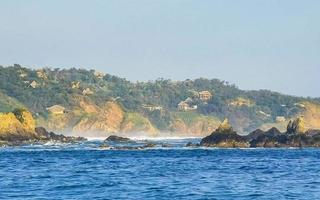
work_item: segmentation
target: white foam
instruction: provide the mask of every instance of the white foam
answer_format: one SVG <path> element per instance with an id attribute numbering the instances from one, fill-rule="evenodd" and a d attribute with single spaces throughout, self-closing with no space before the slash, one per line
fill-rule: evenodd
<path id="1" fill-rule="evenodd" d="M 102 141 L 106 139 L 108 137 L 87 137 L 85 138 L 89 141 Z"/>
<path id="2" fill-rule="evenodd" d="M 179 137 L 175 136 L 161 137 L 162 136 L 156 137 L 150 137 L 143 136 L 139 137 L 128 137 L 132 140 L 153 140 L 157 141 L 162 140 L 177 140 L 192 139 L 201 139 L 201 137 Z"/>

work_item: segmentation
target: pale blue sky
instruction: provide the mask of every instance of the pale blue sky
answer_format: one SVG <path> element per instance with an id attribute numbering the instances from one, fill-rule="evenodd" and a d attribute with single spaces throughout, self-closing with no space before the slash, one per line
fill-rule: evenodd
<path id="1" fill-rule="evenodd" d="M 242 89 L 268 89 L 288 94 L 320 97 L 320 1 L 316 0 L 182 0 L 89 0 L 85 1 L 73 0 L 66 1 L 60 0 L 32 0 L 0 0 L 0 65 L 9 65 L 17 63 L 31 67 L 72 67 L 93 68 L 132 80 L 150 80 L 160 77 L 180 80 L 201 77 L 223 79 L 236 84 Z"/>

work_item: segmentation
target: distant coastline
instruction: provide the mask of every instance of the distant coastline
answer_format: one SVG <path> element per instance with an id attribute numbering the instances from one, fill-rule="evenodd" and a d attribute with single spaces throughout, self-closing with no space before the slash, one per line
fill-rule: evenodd
<path id="1" fill-rule="evenodd" d="M 20 107 L 30 111 L 35 121 L 36 126 L 45 128 L 56 133 L 61 133 L 74 136 L 89 137 L 99 137 L 104 138 L 115 133 L 131 138 L 148 137 L 160 138 L 168 135 L 174 137 L 204 137 L 211 133 L 219 127 L 224 118 L 228 118 L 235 131 L 241 135 L 259 129 L 266 131 L 273 127 L 282 132 L 286 131 L 287 124 L 296 117 L 303 116 L 306 122 L 305 126 L 309 129 L 320 129 L 320 98 L 310 98 L 296 97 L 265 90 L 253 91 L 244 91 L 225 81 L 214 79 L 205 79 L 201 78 L 193 80 L 178 81 L 159 79 L 154 81 L 133 83 L 122 78 L 94 70 L 74 69 L 54 69 L 46 68 L 34 70 L 15 64 L 14 66 L 0 67 L 0 113 L 8 113 Z"/>

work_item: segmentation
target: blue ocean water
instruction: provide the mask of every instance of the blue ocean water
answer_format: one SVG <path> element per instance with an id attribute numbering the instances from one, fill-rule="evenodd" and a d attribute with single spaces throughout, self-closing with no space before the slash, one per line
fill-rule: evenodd
<path id="1" fill-rule="evenodd" d="M 225 149 L 187 148 L 183 147 L 189 140 L 167 140 L 156 142 L 172 144 L 170 148 L 157 147 L 143 150 L 107 150 L 98 148 L 101 142 L 87 142 L 80 144 L 52 144 L 5 148 L 0 148 L 0 199 L 84 199 L 88 200 L 95 199 L 278 199 L 320 199 L 320 149 Z"/>

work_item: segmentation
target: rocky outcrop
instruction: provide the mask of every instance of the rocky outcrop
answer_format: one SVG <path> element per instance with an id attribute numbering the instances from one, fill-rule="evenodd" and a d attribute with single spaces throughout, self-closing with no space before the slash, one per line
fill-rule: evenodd
<path id="1" fill-rule="evenodd" d="M 20 141 L 32 139 L 36 137 L 36 135 L 34 131 L 35 125 L 35 123 L 31 113 L 23 109 L 17 109 L 10 113 L 0 113 L 0 140 L 5 141 Z"/>
<path id="2" fill-rule="evenodd" d="M 305 123 L 302 117 L 297 118 L 289 121 L 286 132 L 282 133 L 277 129 L 273 128 L 265 132 L 261 132 L 257 137 L 252 137 L 253 133 L 249 134 L 247 137 L 250 143 L 250 147 L 320 147 L 320 140 L 317 139 L 318 131 L 315 130 L 305 131 Z"/>
<path id="3" fill-rule="evenodd" d="M 131 141 L 129 138 L 117 136 L 116 135 L 112 135 L 108 137 L 105 141 L 118 142 L 127 142 Z"/>
<path id="4" fill-rule="evenodd" d="M 85 140 L 84 138 L 76 137 L 69 137 L 61 135 L 54 134 L 53 132 L 48 132 L 42 127 L 35 128 L 35 122 L 30 112 L 26 110 L 22 109 L 17 109 L 10 113 L 0 113 L 0 142 L 1 146 L 8 145 L 15 145 L 35 143 L 41 143 L 50 141 L 63 142 L 75 142 Z"/>
<path id="5" fill-rule="evenodd" d="M 304 131 L 304 122 L 302 118 L 298 118 L 289 122 L 287 128 L 287 132 L 282 133 L 276 128 L 272 128 L 267 131 L 263 131 L 259 129 L 254 131 L 246 136 L 241 136 L 237 134 L 226 120 L 221 124 L 219 128 L 210 135 L 202 139 L 200 145 L 210 147 L 222 147 L 226 148 L 235 147 L 262 147 L 266 148 L 275 147 L 320 147 L 320 130 L 312 130 Z"/>
<path id="6" fill-rule="evenodd" d="M 236 133 L 233 129 L 229 123 L 227 119 L 225 119 L 217 129 L 210 135 L 202 139 L 200 143 L 201 146 L 212 147 L 232 148 L 239 147 L 249 147 L 249 144 L 244 136 L 241 136 Z"/>
<path id="7" fill-rule="evenodd" d="M 287 133 L 290 134 L 301 134 L 305 133 L 305 123 L 303 117 L 299 117 L 294 120 L 290 120 L 288 125 L 287 128 Z"/>
<path id="8" fill-rule="evenodd" d="M 48 132 L 45 128 L 41 127 L 36 127 L 35 130 L 37 137 L 36 141 L 40 141 L 44 142 L 51 141 L 56 142 L 71 143 L 75 142 L 86 141 L 86 139 L 82 137 L 66 136 L 65 136 L 61 134 L 59 135 L 52 132 Z"/>

